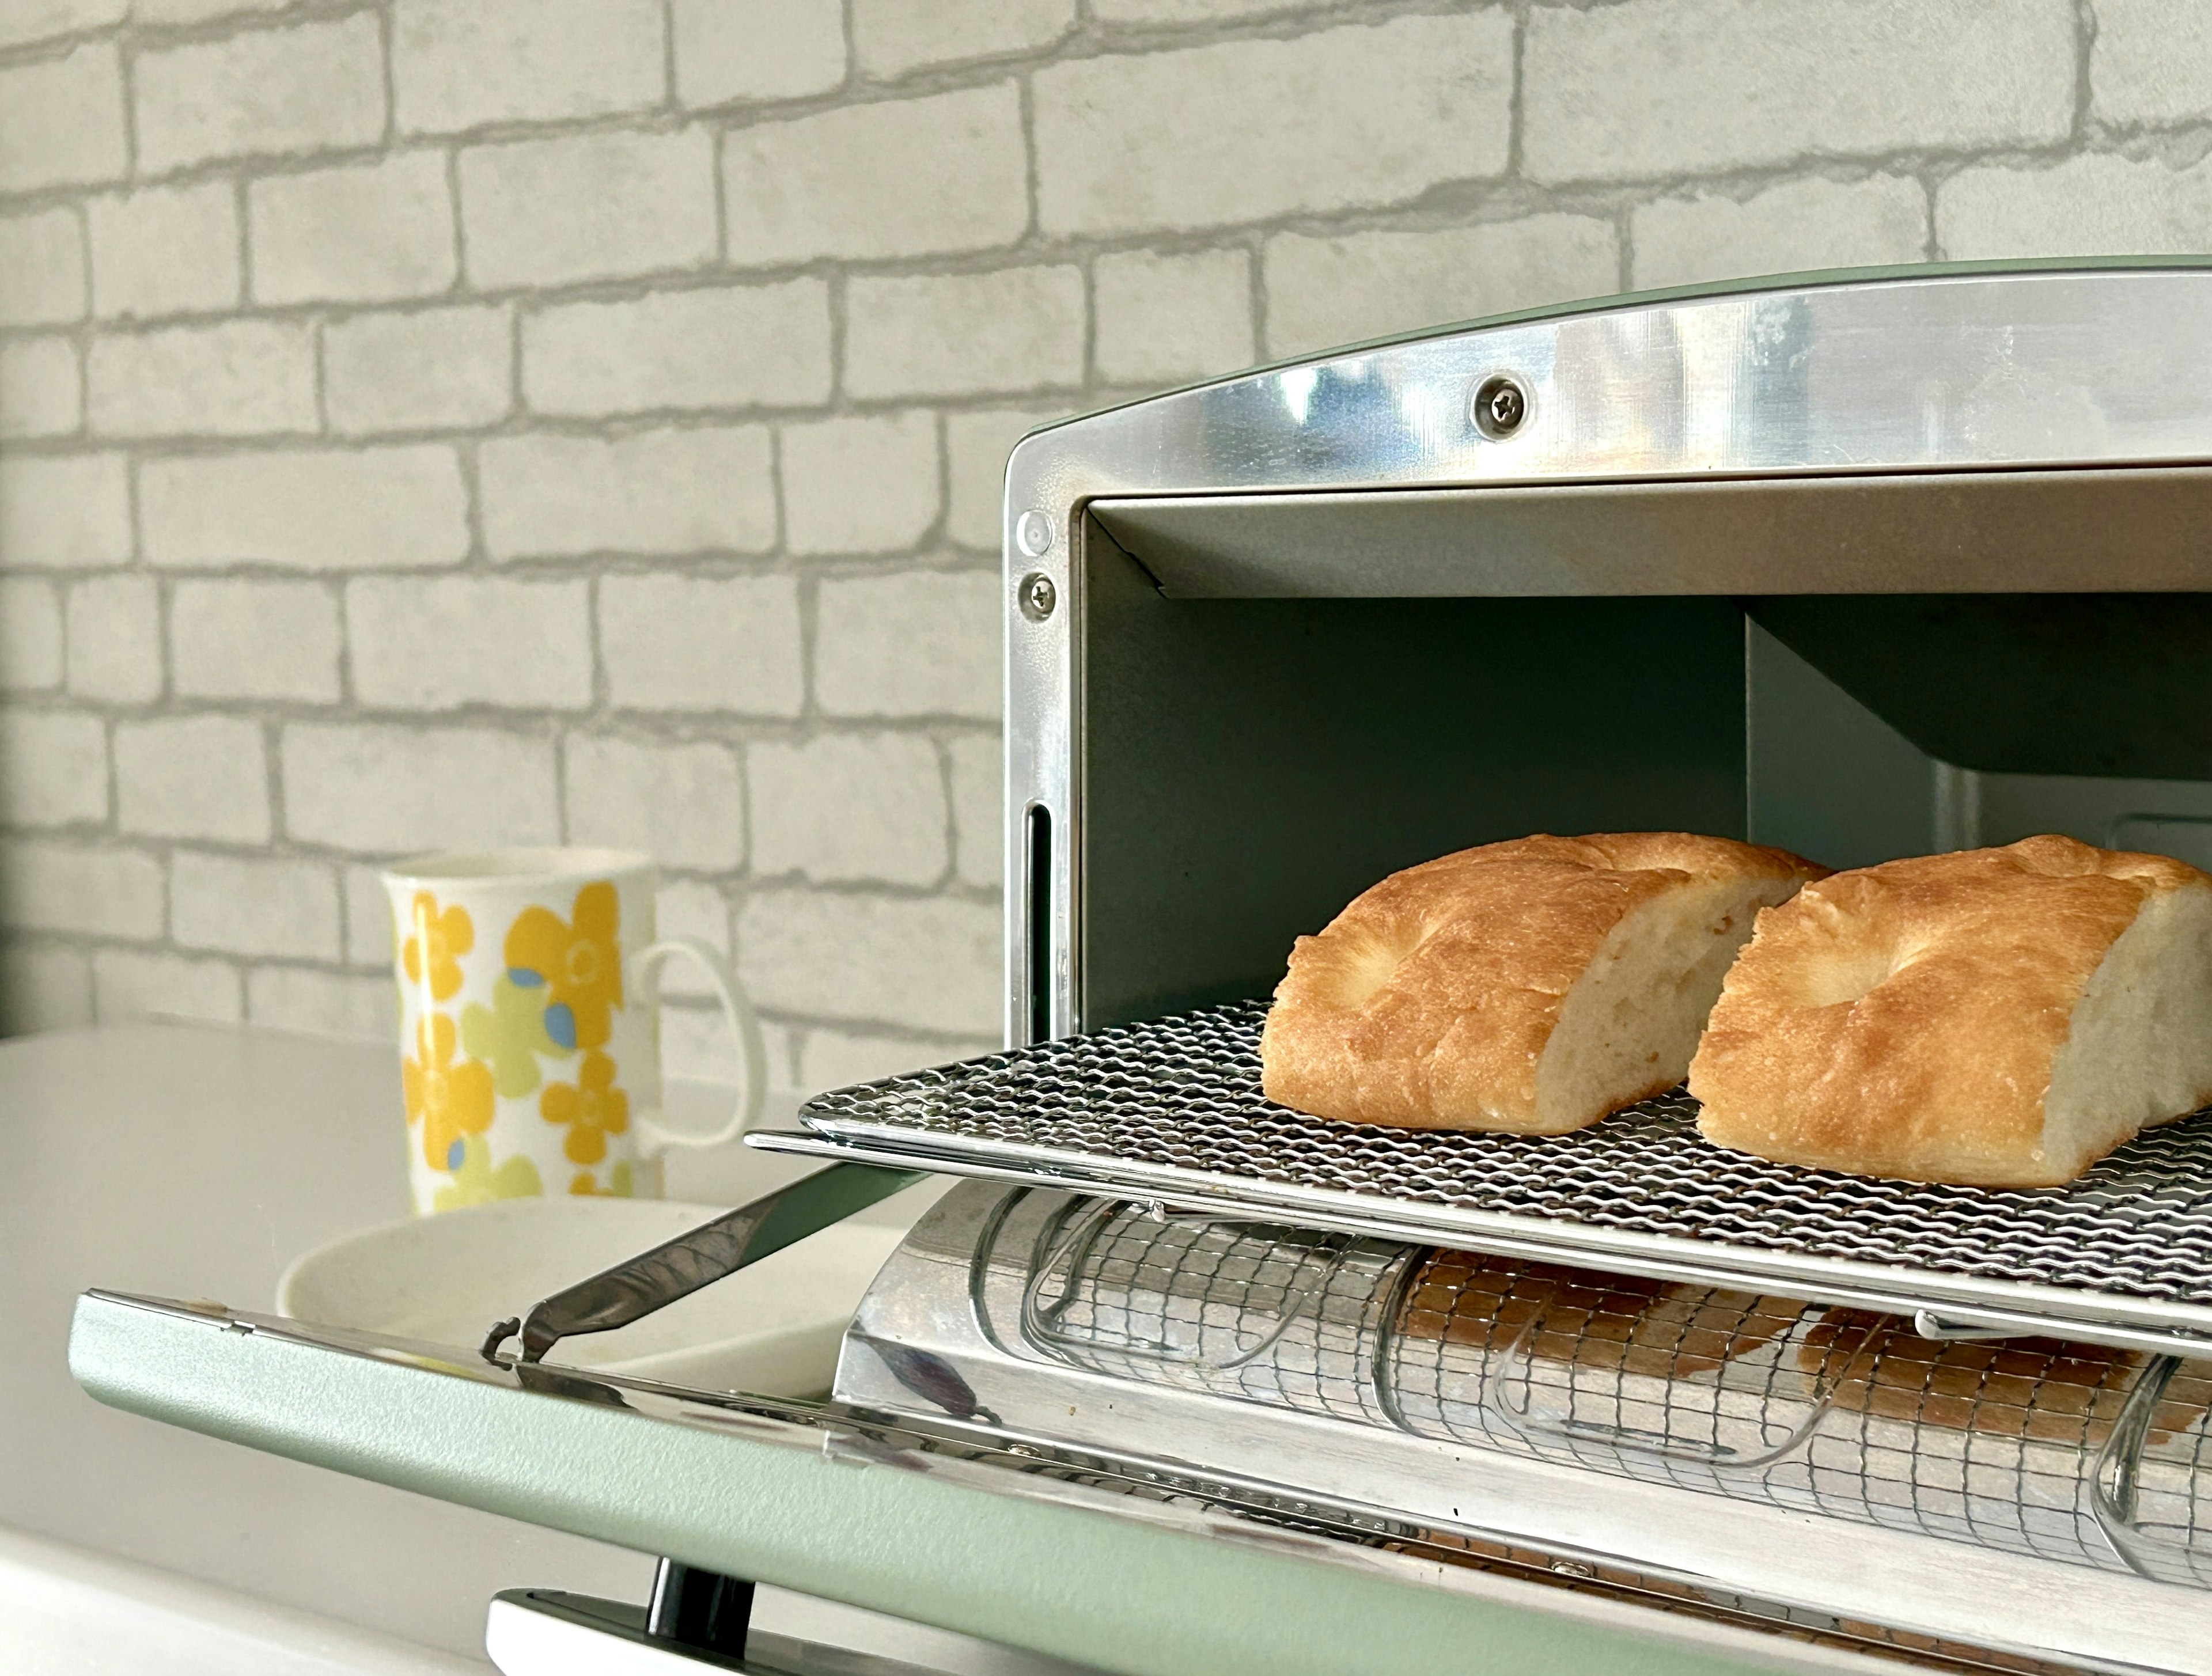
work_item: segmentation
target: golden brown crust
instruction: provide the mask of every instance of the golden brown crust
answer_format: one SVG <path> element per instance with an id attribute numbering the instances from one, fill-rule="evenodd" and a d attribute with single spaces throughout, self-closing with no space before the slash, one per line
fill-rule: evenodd
<path id="1" fill-rule="evenodd" d="M 2086 983 L 2153 892 L 2212 883 L 2195 868 L 2164 857 L 2105 851 L 2051 835 L 1997 848 L 1908 859 L 1833 875 L 1759 915 L 1753 939 L 1731 969 L 1689 1072 L 1689 1090 L 1701 1102 L 1700 1132 L 1718 1145 L 1781 1162 L 1896 1178 L 2002 1185 L 2050 1185 L 2078 1173 L 2072 1161 L 2039 1159 L 2050 1072 Z"/>
<path id="2" fill-rule="evenodd" d="M 1319 935 L 1298 938 L 1262 1036 L 1264 1087 L 1269 1099 L 1316 1115 L 1404 1126 L 1512 1128 L 1534 1110 L 1536 1067 L 1566 994 L 1609 934 L 1629 911 L 1690 877 L 1817 878 L 1825 871 L 1788 853 L 1699 835 L 1645 832 L 1571 838 L 1539 835 L 1464 850 L 1389 876 L 1354 900 Z"/>

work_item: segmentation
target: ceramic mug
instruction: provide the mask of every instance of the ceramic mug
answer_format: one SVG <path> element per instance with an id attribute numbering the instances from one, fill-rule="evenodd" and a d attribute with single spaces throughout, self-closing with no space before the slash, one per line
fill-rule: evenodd
<path id="1" fill-rule="evenodd" d="M 661 1153 L 670 1147 L 716 1145 L 739 1135 L 758 1114 L 765 1092 L 766 1057 L 759 1024 L 728 966 L 713 948 L 691 939 L 655 940 L 657 869 L 649 857 L 623 852 L 519 849 L 419 857 L 396 864 L 382 876 L 393 911 L 403 1076 L 413 1206 L 418 1216 L 494 1199 L 562 1193 L 659 1197 Z M 727 1123 L 708 1134 L 676 1132 L 661 1120 L 657 977 L 660 963 L 680 952 L 703 965 L 742 1048 L 743 1094 Z"/>

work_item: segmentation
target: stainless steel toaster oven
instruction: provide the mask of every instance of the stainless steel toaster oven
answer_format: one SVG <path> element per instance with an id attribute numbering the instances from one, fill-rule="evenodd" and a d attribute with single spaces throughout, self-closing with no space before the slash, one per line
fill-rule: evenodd
<path id="1" fill-rule="evenodd" d="M 1286 1113 L 1258 1091 L 1256 1035 L 1290 944 L 1384 873 L 1453 848 L 1531 832 L 1683 828 L 1782 845 L 1838 867 L 2053 831 L 2212 864 L 2212 269 L 2124 264 L 1832 276 L 1541 312 L 1331 353 L 1045 428 L 1014 450 L 1005 504 L 1006 1052 L 819 1097 L 760 1146 L 830 1160 L 823 1174 L 502 1322 L 480 1350 L 394 1345 L 231 1312 L 88 1295 L 72 1354 L 96 1395 L 170 1419 L 670 1555 L 672 1576 L 765 1577 L 1115 1670 L 1852 1668 L 1879 1660 L 1955 1670 L 2212 1671 L 2212 1118 L 2152 1132 L 2067 1187 L 2000 1192 L 1875 1181 L 1760 1163 L 1703 1146 L 1680 1090 L 1563 1139 L 1366 1131 Z M 560 1340 L 622 1324 L 924 1172 L 968 1177 L 918 1224 L 852 1323 L 829 1400 L 801 1406 L 562 1372 Z M 592 1623 L 589 1604 L 514 1600 L 505 1621 Z M 305 1412 L 282 1394 L 308 1369 L 355 1412 Z M 657 1647 L 709 1646 L 671 1612 L 624 1631 Z M 497 1438 L 498 1474 L 455 1466 L 453 1438 Z"/>

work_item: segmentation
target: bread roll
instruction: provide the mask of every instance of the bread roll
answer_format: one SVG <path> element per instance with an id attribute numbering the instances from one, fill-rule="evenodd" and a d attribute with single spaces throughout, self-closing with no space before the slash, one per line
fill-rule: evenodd
<path id="1" fill-rule="evenodd" d="M 2183 1115 L 2212 1101 L 2212 877 L 2170 858 L 2106 851 L 2047 835 L 2002 847 L 1900 860 L 1833 876 L 1759 917 L 1756 935 L 1730 972 L 1689 1072 L 1705 1136 L 1721 1145 L 1780 1162 L 1900 1179 L 1995 1187 L 2064 1183 L 2143 1127 Z"/>
<path id="2" fill-rule="evenodd" d="M 1788 853 L 1713 837 L 1662 833 L 1524 839 L 1472 848 L 1396 873 L 1362 894 L 1317 936 L 1298 938 L 1262 1035 L 1263 1086 L 1269 1099 L 1316 1116 L 1386 1125 L 1553 1134 L 1569 1132 L 1680 1081 L 1723 975 L 1761 905 L 1782 902 L 1825 871 Z"/>

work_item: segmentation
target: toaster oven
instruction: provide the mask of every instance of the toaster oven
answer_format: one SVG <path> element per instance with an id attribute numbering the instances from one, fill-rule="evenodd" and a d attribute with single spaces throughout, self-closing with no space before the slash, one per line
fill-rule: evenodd
<path id="1" fill-rule="evenodd" d="M 781 1582 L 1116 1671 L 1836 1668 L 2212 1672 L 2212 1119 L 2153 1131 L 2065 1188 L 1995 1192 L 1875 1181 L 1763 1164 L 1702 1146 L 1680 1090 L 1561 1139 L 1364 1131 L 1288 1114 L 1259 1095 L 1256 1035 L 1290 944 L 1384 873 L 1449 850 L 1531 832 L 1678 829 L 1751 838 L 1844 867 L 2044 832 L 2212 860 L 2212 270 L 2116 264 L 1845 276 L 1614 300 L 1344 349 L 1044 428 L 1013 451 L 1006 500 L 1006 1053 L 820 1097 L 757 1145 L 828 1159 L 824 1172 L 501 1323 L 481 1348 L 406 1345 L 211 1307 L 88 1293 L 72 1363 L 94 1395 L 179 1424 L 669 1556 L 651 1612 L 520 1594 L 494 1608 L 493 1652 L 564 1635 L 738 1657 L 743 1579 Z M 965 1177 L 913 1229 L 849 1327 L 830 1399 L 800 1406 L 563 1370 L 562 1338 L 617 1327 L 914 1179 L 919 1170 Z"/>

